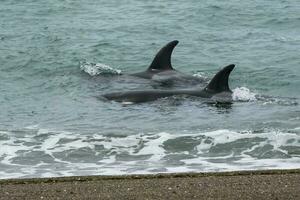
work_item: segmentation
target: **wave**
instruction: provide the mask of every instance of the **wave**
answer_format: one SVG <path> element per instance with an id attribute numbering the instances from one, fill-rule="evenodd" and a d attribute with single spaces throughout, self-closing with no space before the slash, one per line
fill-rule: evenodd
<path id="1" fill-rule="evenodd" d="M 255 131 L 251 130 L 237 131 L 224 129 L 206 132 L 175 134 L 166 132 L 150 133 L 142 133 L 125 136 L 101 135 L 101 133 L 82 134 L 64 131 L 58 131 L 29 127 L 21 132 L 0 131 L 0 165 L 2 169 L 0 173 L 0 178 L 39 177 L 103 174 L 107 175 L 118 174 L 139 174 L 173 172 L 205 171 L 220 171 L 252 169 L 281 168 L 300 168 L 300 139 L 299 128 L 288 130 L 271 130 Z"/>

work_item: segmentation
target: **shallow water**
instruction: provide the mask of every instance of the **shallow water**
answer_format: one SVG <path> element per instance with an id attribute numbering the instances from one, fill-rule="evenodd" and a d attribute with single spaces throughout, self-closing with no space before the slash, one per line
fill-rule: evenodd
<path id="1" fill-rule="evenodd" d="M 299 104 L 300 66 L 299 50 L 300 44 L 300 7 L 297 1 L 255 1 L 247 2 L 236 0 L 221 2 L 212 0 L 204 2 L 194 1 L 94 1 L 61 1 L 55 0 L 50 2 L 5 0 L 1 2 L 0 11 L 0 178 L 41 177 L 75 175 L 149 173 L 201 171 L 221 171 L 251 169 L 300 168 L 300 108 Z M 152 89 L 156 84 L 148 80 L 138 79 L 125 75 L 145 70 L 159 49 L 168 42 L 175 39 L 180 41 L 173 54 L 172 61 L 173 67 L 188 74 L 199 75 L 208 79 L 223 66 L 234 63 L 236 67 L 230 77 L 230 86 L 233 90 L 235 102 L 228 107 L 205 103 L 196 98 L 173 97 L 143 104 L 127 105 L 99 100 L 99 96 L 108 92 L 137 89 Z M 97 74 L 104 66 L 120 70 L 123 75 Z M 97 63 L 100 69 L 89 63 Z"/>

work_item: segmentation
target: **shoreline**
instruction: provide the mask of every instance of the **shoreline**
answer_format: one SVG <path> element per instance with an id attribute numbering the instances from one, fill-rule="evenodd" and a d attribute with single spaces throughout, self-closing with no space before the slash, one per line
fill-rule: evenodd
<path id="1" fill-rule="evenodd" d="M 255 199 L 259 198 L 270 199 L 300 199 L 300 169 L 289 169 L 287 170 L 270 170 L 219 172 L 195 173 L 179 173 L 136 175 L 103 176 L 99 175 L 93 176 L 78 176 L 64 177 L 42 178 L 8 179 L 0 179 L 0 199 L 87 199 L 169 199 L 213 199 L 217 198 L 228 199 Z"/>
<path id="2" fill-rule="evenodd" d="M 60 182 L 67 182 L 78 181 L 82 182 L 87 181 L 106 180 L 139 179 L 153 179 L 168 178 L 201 177 L 218 176 L 216 177 L 227 176 L 238 176 L 261 175 L 268 175 L 291 174 L 300 174 L 300 168 L 298 169 L 279 169 L 257 170 L 245 170 L 237 171 L 215 172 L 198 172 L 168 173 L 146 174 L 141 174 L 119 175 L 99 175 L 77 176 L 53 177 L 31 178 L 18 178 L 4 179 L 0 179 L 0 185 L 5 184 L 15 184 L 40 183 L 44 183 L 51 182 L 49 183 Z"/>

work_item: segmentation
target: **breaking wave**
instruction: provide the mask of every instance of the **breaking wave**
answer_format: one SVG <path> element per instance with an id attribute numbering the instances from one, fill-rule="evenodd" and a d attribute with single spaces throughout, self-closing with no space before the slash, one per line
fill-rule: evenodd
<path id="1" fill-rule="evenodd" d="M 6 166 L 0 172 L 0 178 L 42 177 L 85 175 L 143 174 L 152 173 L 179 172 L 196 172 L 219 171 L 245 170 L 275 168 L 300 168 L 300 135 L 299 128 L 283 131 L 276 130 L 248 131 L 219 130 L 206 132 L 175 134 L 164 132 L 146 134 L 142 133 L 126 136 L 101 135 L 101 133 L 82 134 L 63 131 L 57 131 L 28 127 L 20 135 L 20 131 L 13 132 L 5 131 L 0 131 L 0 166 Z"/>

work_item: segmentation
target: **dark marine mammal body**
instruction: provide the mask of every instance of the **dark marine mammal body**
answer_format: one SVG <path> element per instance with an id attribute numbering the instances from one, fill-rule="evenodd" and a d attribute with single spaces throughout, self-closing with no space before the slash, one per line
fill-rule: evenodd
<path id="1" fill-rule="evenodd" d="M 172 81 L 185 82 L 185 81 L 192 82 L 190 81 L 198 82 L 200 83 L 206 81 L 203 79 L 190 75 L 185 74 L 176 70 L 172 67 L 171 60 L 171 56 L 174 49 L 179 42 L 176 40 L 170 42 L 160 49 L 161 50 L 157 53 L 148 69 L 142 72 L 131 74 L 133 76 L 146 79 L 151 79 L 158 82 L 172 83 Z"/>
<path id="2" fill-rule="evenodd" d="M 197 89 L 185 90 L 181 89 L 175 90 L 149 90 L 133 91 L 121 92 L 109 93 L 102 96 L 108 100 L 111 100 L 119 102 L 129 102 L 138 103 L 142 102 L 153 101 L 157 99 L 177 95 L 183 95 L 200 97 L 205 98 L 213 98 L 215 97 L 217 101 L 232 101 L 232 92 L 229 87 L 228 83 L 228 79 L 231 72 L 234 68 L 236 66 L 232 64 L 225 67 L 217 73 L 209 83 L 204 89 Z"/>

